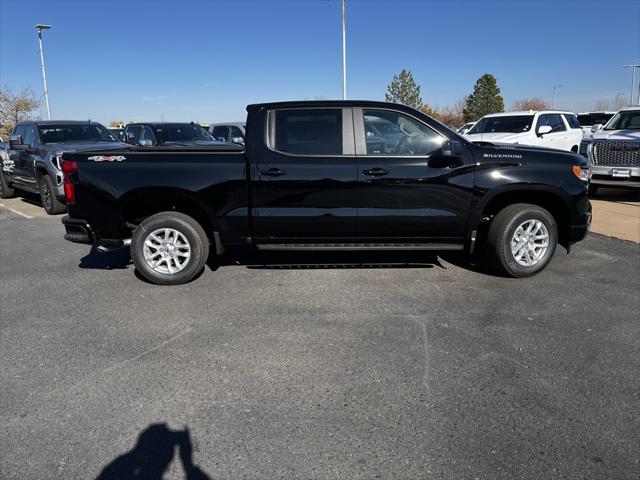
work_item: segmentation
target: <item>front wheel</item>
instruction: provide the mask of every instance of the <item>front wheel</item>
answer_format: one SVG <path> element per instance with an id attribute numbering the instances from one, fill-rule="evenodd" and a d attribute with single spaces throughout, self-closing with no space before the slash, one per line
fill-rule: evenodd
<path id="1" fill-rule="evenodd" d="M 40 179 L 38 185 L 40 195 L 42 204 L 47 214 L 53 215 L 62 213 L 66 211 L 66 205 L 60 201 L 56 196 L 51 178 L 47 175 L 43 175 Z"/>
<path id="2" fill-rule="evenodd" d="M 7 182 L 2 172 L 0 172 L 0 198 L 3 199 L 13 198 L 15 195 L 15 191 Z"/>
<path id="3" fill-rule="evenodd" d="M 513 277 L 526 277 L 534 275 L 544 269 L 550 261 L 556 249 L 558 236 L 556 223 L 554 217 L 545 209 L 536 205 L 528 204 L 515 204 L 505 208 L 498 213 L 491 224 L 487 239 L 493 266 L 503 273 Z"/>
<path id="4" fill-rule="evenodd" d="M 209 252 L 209 241 L 205 232 L 201 225 L 191 217 L 178 212 L 161 212 L 146 219 L 135 229 L 131 244 L 131 253 L 133 262 L 139 274 L 151 283 L 162 285 L 176 285 L 188 282 L 201 272 L 207 260 Z"/>

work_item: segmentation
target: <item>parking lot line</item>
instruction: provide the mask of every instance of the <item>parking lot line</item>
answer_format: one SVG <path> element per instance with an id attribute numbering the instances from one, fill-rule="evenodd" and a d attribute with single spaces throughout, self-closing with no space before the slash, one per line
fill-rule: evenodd
<path id="1" fill-rule="evenodd" d="M 28 219 L 33 219 L 34 217 L 21 212 L 8 206 L 3 203 L 0 203 L 0 207 L 2 207 L 16 214 Z"/>

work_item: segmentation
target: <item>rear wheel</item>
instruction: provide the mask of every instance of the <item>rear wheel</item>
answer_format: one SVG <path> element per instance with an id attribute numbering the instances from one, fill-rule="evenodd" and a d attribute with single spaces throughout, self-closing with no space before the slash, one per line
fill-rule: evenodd
<path id="1" fill-rule="evenodd" d="M 48 175 L 43 175 L 38 182 L 38 186 L 42 205 L 48 215 L 53 215 L 62 213 L 66 211 L 66 205 L 57 199 L 51 179 Z"/>
<path id="2" fill-rule="evenodd" d="M 151 283 L 163 285 L 175 285 L 188 282 L 201 272 L 207 260 L 209 252 L 209 241 L 205 232 L 201 225 L 191 217 L 178 212 L 162 212 L 145 219 L 134 232 L 131 244 L 131 253 L 134 265 L 139 273 Z"/>
<path id="3" fill-rule="evenodd" d="M 501 272 L 513 277 L 525 277 L 533 275 L 544 269 L 550 261 L 556 249 L 558 236 L 555 220 L 548 211 L 538 206 L 529 204 L 514 204 L 503 209 L 495 217 L 490 227 L 487 240 L 493 266 Z"/>
<path id="4" fill-rule="evenodd" d="M 15 195 L 15 191 L 13 187 L 9 186 L 2 172 L 0 172 L 0 198 L 4 199 L 13 198 Z"/>

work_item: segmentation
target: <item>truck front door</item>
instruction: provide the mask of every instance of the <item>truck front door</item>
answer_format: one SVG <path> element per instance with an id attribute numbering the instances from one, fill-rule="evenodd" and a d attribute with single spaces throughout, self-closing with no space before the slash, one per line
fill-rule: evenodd
<path id="1" fill-rule="evenodd" d="M 347 108 L 297 108 L 293 109 L 278 109 L 260 113 L 255 130 L 255 160 L 252 173 L 252 226 L 255 237 L 265 239 L 321 239 L 330 243 L 332 238 L 344 239 L 355 235 L 357 222 L 356 193 L 357 176 L 351 110 Z"/>
<path id="2" fill-rule="evenodd" d="M 382 239 L 394 238 L 398 241 L 429 241 L 458 242 L 464 239 L 472 197 L 474 174 L 472 153 L 463 145 L 458 142 L 459 149 L 451 156 L 444 157 L 442 148 L 448 138 L 416 117 L 391 109 L 371 109 L 353 108 L 358 174 L 357 202 L 358 208 L 358 232 L 361 237 Z"/>

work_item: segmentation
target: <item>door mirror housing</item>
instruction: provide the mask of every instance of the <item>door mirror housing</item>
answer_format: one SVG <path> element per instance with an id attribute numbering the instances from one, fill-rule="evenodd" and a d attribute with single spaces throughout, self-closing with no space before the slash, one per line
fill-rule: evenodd
<path id="1" fill-rule="evenodd" d="M 462 154 L 462 145 L 459 141 L 453 140 L 447 140 L 442 143 L 442 156 L 449 157 L 456 157 Z"/>
<path id="2" fill-rule="evenodd" d="M 594 133 L 598 131 L 603 128 L 603 124 L 596 124 L 591 127 L 591 132 Z"/>
<path id="3" fill-rule="evenodd" d="M 242 137 L 233 137 L 232 140 L 233 143 L 244 145 L 244 138 Z"/>
<path id="4" fill-rule="evenodd" d="M 23 143 L 23 139 L 22 135 L 13 135 L 11 136 L 10 137 L 9 144 L 9 148 L 13 150 L 26 150 L 31 148 L 31 146 Z"/>
<path id="5" fill-rule="evenodd" d="M 542 125 L 544 126 L 540 126 L 537 131 L 537 135 L 541 137 L 542 136 L 551 132 L 552 131 L 552 127 L 549 125 Z"/>
<path id="6" fill-rule="evenodd" d="M 470 129 L 469 128 L 466 128 L 462 129 L 459 133 L 460 135 L 464 135 L 467 134 Z"/>
<path id="7" fill-rule="evenodd" d="M 137 143 L 142 147 L 148 147 L 153 146 L 153 141 L 149 139 L 142 139 Z"/>

